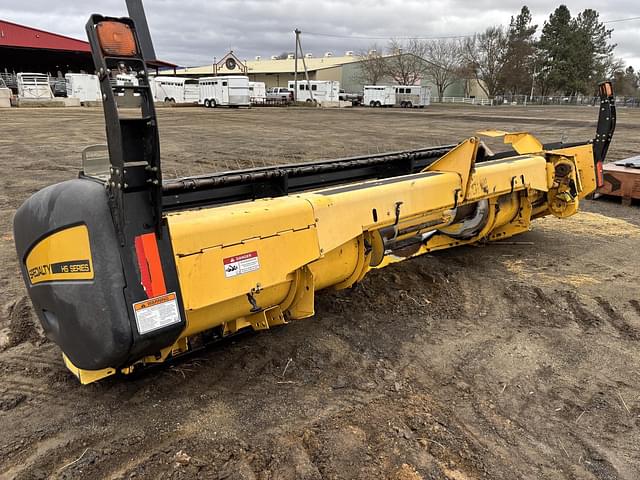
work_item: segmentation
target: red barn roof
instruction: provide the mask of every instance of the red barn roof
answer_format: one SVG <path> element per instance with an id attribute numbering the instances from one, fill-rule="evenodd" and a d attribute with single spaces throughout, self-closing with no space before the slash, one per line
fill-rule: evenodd
<path id="1" fill-rule="evenodd" d="M 75 39 L 61 35 L 17 24 L 0 19 L 0 46 L 54 50 L 84 52 L 90 52 L 90 47 L 88 42 Z"/>
<path id="2" fill-rule="evenodd" d="M 17 24 L 4 20 L 0 20 L 0 47 L 19 48 L 25 48 L 86 53 L 90 54 L 91 50 L 88 42 L 22 25 Z M 168 67 L 173 68 L 177 66 L 172 63 L 159 60 L 147 61 L 147 65 L 155 68 L 162 67 Z"/>

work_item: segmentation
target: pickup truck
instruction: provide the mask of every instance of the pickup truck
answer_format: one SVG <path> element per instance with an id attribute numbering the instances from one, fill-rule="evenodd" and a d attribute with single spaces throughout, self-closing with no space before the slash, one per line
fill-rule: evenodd
<path id="1" fill-rule="evenodd" d="M 344 101 L 351 101 L 353 106 L 359 106 L 363 104 L 363 96 L 362 94 L 352 93 L 348 93 L 344 91 L 346 90 L 340 90 L 339 95 L 339 100 Z"/>
<path id="2" fill-rule="evenodd" d="M 283 87 L 272 87 L 267 90 L 266 95 L 267 101 L 282 101 L 289 102 L 293 101 L 293 92 L 291 89 Z"/>

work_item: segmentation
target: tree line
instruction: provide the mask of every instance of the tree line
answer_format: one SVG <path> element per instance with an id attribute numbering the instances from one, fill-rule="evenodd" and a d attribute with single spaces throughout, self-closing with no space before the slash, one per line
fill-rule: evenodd
<path id="1" fill-rule="evenodd" d="M 559 5 L 544 23 L 539 33 L 538 25 L 533 24 L 531 11 L 524 5 L 516 16 L 512 16 L 508 27 L 490 26 L 486 30 L 471 37 L 427 40 L 415 39 L 402 40 L 392 39 L 384 49 L 374 45 L 360 53 L 361 65 L 359 80 L 367 84 L 376 84 L 389 77 L 399 84 L 412 85 L 426 78 L 436 87 L 438 97 L 442 98 L 447 88 L 457 82 L 464 82 L 466 96 L 469 92 L 470 80 L 474 80 L 489 98 L 508 95 L 546 96 L 555 95 L 593 95 L 597 90 L 597 84 L 604 79 L 614 79 L 618 95 L 640 96 L 640 75 L 630 66 L 625 68 L 623 61 L 614 56 L 615 45 L 611 41 L 612 29 L 607 29 L 596 10 L 586 9 L 573 17 L 566 5 Z"/>

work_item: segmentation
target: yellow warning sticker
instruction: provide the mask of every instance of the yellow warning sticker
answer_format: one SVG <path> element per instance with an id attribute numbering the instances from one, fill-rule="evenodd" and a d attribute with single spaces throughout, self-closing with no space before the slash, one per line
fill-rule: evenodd
<path id="1" fill-rule="evenodd" d="M 152 332 L 173 324 L 180 323 L 181 319 L 178 305 L 176 292 L 166 294 L 139 302 L 133 304 L 138 331 L 142 335 Z"/>

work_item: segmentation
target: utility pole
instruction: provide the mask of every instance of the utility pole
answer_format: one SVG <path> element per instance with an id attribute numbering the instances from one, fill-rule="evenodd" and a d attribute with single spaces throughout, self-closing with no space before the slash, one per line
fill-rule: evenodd
<path id="1" fill-rule="evenodd" d="M 297 98 L 298 92 L 298 82 L 297 78 L 298 68 L 298 54 L 299 36 L 301 32 L 297 27 L 294 31 L 295 33 L 295 40 L 296 44 L 295 51 L 294 82 L 294 102 L 297 102 L 298 96 Z"/>
<path id="2" fill-rule="evenodd" d="M 302 59 L 306 82 L 306 85 L 310 95 L 311 102 L 314 102 L 313 92 L 310 85 L 308 71 L 304 54 L 302 48 L 300 39 L 300 35 L 301 31 L 296 28 L 296 56 L 299 50 L 301 59 Z M 297 102 L 297 84 L 296 87 L 296 92 L 294 96 Z"/>
<path id="3" fill-rule="evenodd" d="M 534 62 L 534 66 L 532 78 L 532 82 L 530 96 L 530 102 L 533 102 L 534 89 L 535 83 L 535 78 L 537 73 L 536 71 L 537 67 L 536 62 Z"/>

